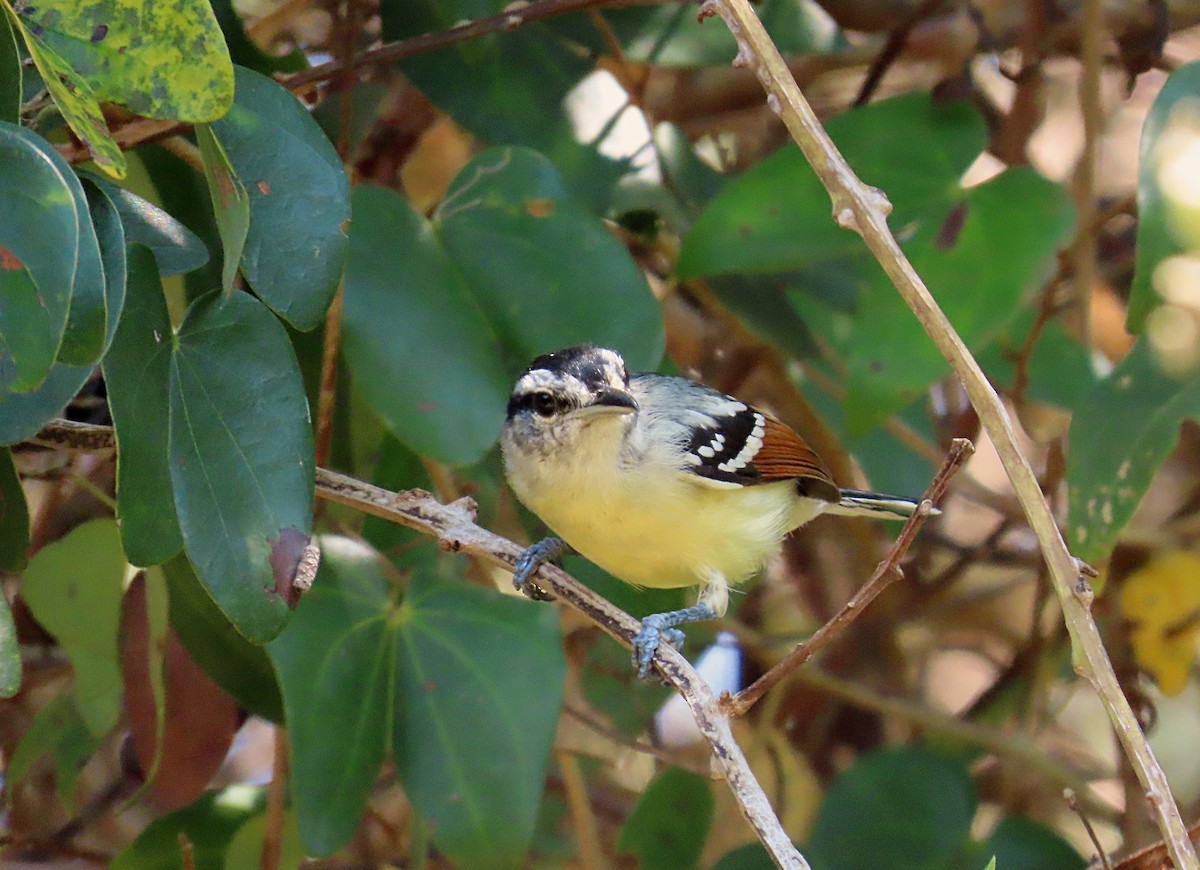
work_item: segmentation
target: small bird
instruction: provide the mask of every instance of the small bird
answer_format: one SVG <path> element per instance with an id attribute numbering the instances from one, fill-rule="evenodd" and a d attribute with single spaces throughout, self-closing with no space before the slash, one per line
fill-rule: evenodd
<path id="1" fill-rule="evenodd" d="M 531 598 L 549 598 L 531 579 L 542 564 L 574 551 L 628 584 L 660 588 L 701 586 L 696 606 L 645 617 L 632 648 L 639 676 L 646 678 L 660 638 L 679 648 L 684 640 L 680 624 L 720 617 L 727 609 L 730 587 L 748 580 L 780 546 L 785 535 L 822 513 L 904 519 L 918 506 L 913 499 L 839 488 L 818 455 L 790 427 L 746 403 L 688 379 L 651 373 L 628 374 L 623 358 L 614 350 L 584 344 L 538 356 L 517 381 L 510 395 L 501 441 L 507 479 L 519 499 L 556 534 L 526 549 L 515 566 L 514 586 Z"/>

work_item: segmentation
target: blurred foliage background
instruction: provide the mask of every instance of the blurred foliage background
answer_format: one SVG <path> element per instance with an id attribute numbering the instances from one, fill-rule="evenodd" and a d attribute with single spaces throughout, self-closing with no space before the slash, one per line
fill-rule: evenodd
<path id="1" fill-rule="evenodd" d="M 4 866 L 757 868 L 771 866 L 667 692 L 635 681 L 625 652 L 574 612 L 513 597 L 508 573 L 439 550 L 435 540 L 312 498 L 315 465 L 385 486 L 477 501 L 480 524 L 525 544 L 545 533 L 506 490 L 495 444 L 510 383 L 533 355 L 581 341 L 617 347 L 632 367 L 690 375 L 761 406 L 802 432 L 844 485 L 920 494 L 952 437 L 982 438 L 966 397 L 858 238 L 832 222 L 828 197 L 787 136 L 724 26 L 685 2 L 426 0 L 0 1 L 0 444 L 0 741 L 6 794 L 0 836 Z M 1010 408 L 1074 552 L 1099 570 L 1095 611 L 1111 658 L 1190 824 L 1200 816 L 1196 648 L 1200 614 L 1200 63 L 1200 11 L 1194 3 L 1009 0 L 763 0 L 756 8 L 833 138 L 863 179 L 889 195 L 892 231 Z M 1101 849 L 1124 869 L 1167 867 L 1138 784 L 1093 693 L 1072 671 L 1069 642 L 1033 538 L 985 440 L 892 586 L 837 643 L 736 723 L 735 733 L 787 830 L 816 868 L 1080 868 Z M 720 689 L 758 675 L 840 609 L 887 551 L 890 528 L 824 517 L 795 534 L 719 625 L 691 629 L 689 651 Z M 688 592 L 631 590 L 577 558 L 566 569 L 635 616 L 688 604 Z M 55 417 L 115 427 L 116 448 L 62 449 L 36 434 Z M 296 605 L 292 576 L 310 539 L 324 552 L 316 585 Z"/>

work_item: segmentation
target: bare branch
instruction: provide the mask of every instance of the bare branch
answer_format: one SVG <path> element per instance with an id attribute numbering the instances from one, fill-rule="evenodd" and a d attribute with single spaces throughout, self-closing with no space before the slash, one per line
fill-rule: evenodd
<path id="1" fill-rule="evenodd" d="M 974 445 L 967 439 L 956 438 L 917 508 L 905 524 L 887 556 L 859 591 L 831 618 L 809 638 L 795 647 L 790 653 L 750 686 L 733 696 L 722 695 L 722 705 L 734 717 L 742 716 L 770 689 L 839 637 L 881 592 L 903 576 L 900 564 L 920 529 L 944 494 L 951 479 L 974 452 Z"/>

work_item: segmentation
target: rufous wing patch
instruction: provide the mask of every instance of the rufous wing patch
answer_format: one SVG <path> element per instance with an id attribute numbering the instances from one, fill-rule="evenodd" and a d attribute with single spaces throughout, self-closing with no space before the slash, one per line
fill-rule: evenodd
<path id="1" fill-rule="evenodd" d="M 797 479 L 805 488 L 805 494 L 811 497 L 833 502 L 840 501 L 840 492 L 829 471 L 820 458 L 797 433 L 785 424 L 766 416 L 762 445 L 754 456 L 752 462 L 764 482 L 785 479 Z"/>

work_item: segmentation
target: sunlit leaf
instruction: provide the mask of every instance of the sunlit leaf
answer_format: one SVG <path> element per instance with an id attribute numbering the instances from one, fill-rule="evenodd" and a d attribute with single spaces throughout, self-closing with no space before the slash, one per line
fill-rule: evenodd
<path id="1" fill-rule="evenodd" d="M 236 785 L 207 793 L 189 806 L 154 819 L 125 850 L 118 854 L 109 864 L 109 870 L 181 870 L 185 867 L 182 841 L 190 845 L 189 867 L 193 870 L 226 870 L 225 856 L 234 837 L 248 821 L 264 811 L 266 803 L 266 787 Z"/>
<path id="2" fill-rule="evenodd" d="M 120 622 L 120 607 L 126 563 L 116 524 L 110 520 L 94 520 L 78 527 L 62 539 L 43 547 L 31 560 L 23 575 L 22 596 L 39 622 L 56 638 L 71 661 L 75 676 L 75 701 L 90 731 L 98 737 L 106 733 L 117 723 L 122 687 L 117 644 Z"/>
<path id="3" fill-rule="evenodd" d="M 51 754 L 54 764 L 56 793 L 67 808 L 74 807 L 72 797 L 75 785 L 84 766 L 96 751 L 100 741 L 90 730 L 71 695 L 64 693 L 54 697 L 39 710 L 18 743 L 6 768 L 6 788 L 13 788 L 25 778 L 34 762 L 46 754 Z"/>
<path id="4" fill-rule="evenodd" d="M 1200 582 L 1200 556 L 1183 550 L 1159 555 L 1131 574 L 1122 585 L 1120 601 L 1122 614 L 1132 625 L 1130 640 L 1135 658 L 1140 666 L 1153 677 L 1163 693 L 1169 696 L 1179 695 L 1188 683 L 1197 652 L 1197 641 L 1200 636 Z"/>
<path id="5" fill-rule="evenodd" d="M 1068 502 L 1068 533 L 1073 554 L 1092 563 L 1106 558 L 1122 529 L 1129 522 L 1159 467 L 1178 442 L 1181 421 L 1200 417 L 1200 371 L 1176 374 L 1164 370 L 1163 364 L 1144 337 L 1111 373 L 1090 394 L 1075 411 L 1068 441 L 1070 447 L 1067 460 Z"/>
<path id="6" fill-rule="evenodd" d="M 1134 276 L 1130 290 L 1126 327 L 1132 333 L 1142 332 L 1151 311 L 1164 302 L 1179 302 L 1196 284 L 1195 276 L 1200 270 L 1200 213 L 1186 207 L 1181 198 L 1195 172 L 1195 143 L 1200 137 L 1200 61 L 1176 68 L 1163 84 L 1143 124 L 1138 162 L 1137 227 Z M 1184 267 L 1173 275 L 1168 261 L 1173 258 Z M 1186 268 L 1191 263 L 1191 278 Z"/>

